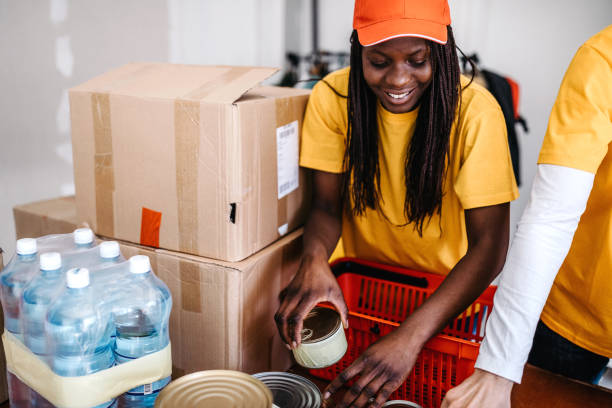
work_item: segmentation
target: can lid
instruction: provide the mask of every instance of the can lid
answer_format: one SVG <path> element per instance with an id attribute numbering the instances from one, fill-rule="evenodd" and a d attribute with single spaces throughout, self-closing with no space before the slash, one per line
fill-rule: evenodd
<path id="1" fill-rule="evenodd" d="M 317 306 L 310 311 L 303 322 L 302 337 L 301 341 L 306 344 L 319 342 L 328 338 L 336 332 L 341 324 L 340 316 L 336 310 L 330 308 Z"/>
<path id="2" fill-rule="evenodd" d="M 322 401 L 320 391 L 312 382 L 305 378 L 295 374 L 283 372 L 261 372 L 252 376 L 263 382 L 270 390 L 273 396 L 274 406 L 281 408 L 320 408 Z"/>
<path id="3" fill-rule="evenodd" d="M 210 370 L 193 373 L 182 377 L 172 382 L 163 389 L 156 400 L 155 407 L 160 408 L 215 408 L 219 407 L 236 408 L 271 408 L 273 403 L 271 391 L 259 380 L 247 374 L 236 371 L 222 370 Z"/>
<path id="4" fill-rule="evenodd" d="M 36 239 L 30 238 L 23 238 L 16 241 L 16 250 L 17 254 L 22 255 L 31 255 L 37 252 L 37 243 Z"/>
<path id="5" fill-rule="evenodd" d="M 422 406 L 416 403 L 408 401 L 400 400 L 392 400 L 394 401 L 389 401 L 385 403 L 382 407 L 385 408 L 404 408 L 408 407 L 413 408 L 422 408 Z"/>
<path id="6" fill-rule="evenodd" d="M 74 244 L 81 245 L 86 245 L 92 243 L 94 240 L 94 236 L 93 231 L 89 228 L 80 228 L 73 231 Z"/>

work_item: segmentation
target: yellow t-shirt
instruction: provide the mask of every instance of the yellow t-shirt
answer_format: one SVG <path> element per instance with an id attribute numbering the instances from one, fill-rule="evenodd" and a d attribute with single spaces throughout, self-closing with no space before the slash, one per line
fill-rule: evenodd
<path id="1" fill-rule="evenodd" d="M 459 125 L 453 126 L 450 141 L 450 153 L 447 176 L 444 183 L 441 216 L 435 215 L 424 225 L 422 238 L 415 230 L 413 224 L 406 225 L 404 210 L 405 193 L 404 158 L 415 127 L 418 110 L 401 114 L 390 113 L 378 104 L 380 186 L 382 214 L 377 210 L 367 209 L 363 216 L 353 216 L 345 210 L 342 222 L 343 251 L 345 255 L 446 275 L 467 251 L 467 240 L 464 210 L 508 202 L 516 198 L 518 194 L 509 153 L 505 123 L 500 107 L 490 93 L 477 84 L 471 84 L 462 94 Z M 300 158 L 300 166 L 333 173 L 342 173 L 347 126 L 347 99 L 337 95 L 323 82 L 319 82 L 314 88 L 309 100 L 304 121 Z M 329 75 L 324 80 L 343 95 L 347 95 L 349 71 L 346 67 Z M 467 85 L 467 79 L 462 78 L 463 85 Z"/>
<path id="2" fill-rule="evenodd" d="M 548 129 L 540 154 L 539 163 L 566 166 L 590 172 L 595 174 L 594 184 L 584 213 L 581 218 L 568 254 L 558 274 L 541 317 L 544 323 L 554 331 L 572 342 L 597 354 L 612 357 L 612 152 L 610 148 L 612 140 L 612 24 L 585 43 L 577 52 L 565 75 L 549 121 Z"/>

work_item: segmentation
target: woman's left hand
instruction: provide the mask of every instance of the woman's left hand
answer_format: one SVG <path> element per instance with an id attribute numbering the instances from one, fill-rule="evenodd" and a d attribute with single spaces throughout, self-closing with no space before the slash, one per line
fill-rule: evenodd
<path id="1" fill-rule="evenodd" d="M 420 350 L 411 349 L 407 346 L 408 342 L 405 333 L 399 329 L 385 336 L 371 346 L 346 369 L 339 376 L 335 378 L 327 388 L 323 396 L 325 401 L 352 378 L 358 375 L 361 376 L 349 389 L 340 403 L 334 406 L 338 408 L 353 407 L 368 407 L 377 408 L 382 406 L 389 397 L 405 380 L 411 372 Z"/>

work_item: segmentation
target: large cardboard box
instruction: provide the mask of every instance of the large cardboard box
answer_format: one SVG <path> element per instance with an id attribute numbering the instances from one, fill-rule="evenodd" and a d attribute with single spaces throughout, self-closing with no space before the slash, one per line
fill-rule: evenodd
<path id="1" fill-rule="evenodd" d="M 51 234 L 60 234 L 69 233 L 77 228 L 78 221 L 74 196 L 69 196 L 49 200 L 45 200 L 16 206 L 13 209 L 16 231 L 16 239 L 33 238 Z"/>
<path id="2" fill-rule="evenodd" d="M 149 255 L 155 274 L 168 285 L 173 297 L 173 306 L 170 319 L 170 330 L 172 345 L 173 373 L 175 377 L 191 372 L 209 369 L 233 369 L 250 373 L 273 370 L 286 370 L 291 364 L 291 357 L 277 333 L 273 316 L 279 305 L 278 296 L 281 289 L 287 285 L 297 270 L 302 244 L 301 240 L 302 230 L 298 229 L 241 262 L 226 262 L 175 252 L 147 247 L 120 241 L 122 254 L 127 258 L 137 254 Z M 69 232 L 76 228 L 76 214 L 74 197 L 16 206 L 14 212 L 20 214 L 20 222 L 16 223 L 17 236 L 21 237 L 35 230 L 42 235 L 53 234 L 59 231 L 46 228 L 65 221 Z"/>
<path id="3" fill-rule="evenodd" d="M 290 88 L 256 87 L 258 83 L 276 71 L 270 68 L 193 66 L 167 64 L 133 63 L 107 73 L 69 90 L 78 219 L 88 223 L 97 234 L 150 246 L 230 261 L 241 260 L 263 248 L 302 224 L 305 216 L 306 177 L 298 166 L 299 134 L 309 91 Z"/>

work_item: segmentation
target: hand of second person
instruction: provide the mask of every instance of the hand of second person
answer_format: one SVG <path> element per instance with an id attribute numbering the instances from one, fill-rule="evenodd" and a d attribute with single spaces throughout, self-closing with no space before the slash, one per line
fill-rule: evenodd
<path id="1" fill-rule="evenodd" d="M 510 399 L 513 382 L 507 379 L 483 370 L 476 369 L 474 373 L 458 386 L 450 390 L 442 403 L 441 408 L 477 408 L 481 407 L 494 408 L 510 408 L 511 404 Z"/>
<path id="2" fill-rule="evenodd" d="M 336 405 L 337 408 L 354 407 L 381 407 L 389 397 L 406 379 L 411 372 L 420 350 L 410 349 L 404 333 L 398 329 L 379 340 L 371 346 L 360 356 L 329 385 L 324 394 L 325 401 L 352 378 L 359 375 L 359 379 L 349 388 L 341 402 Z"/>
<path id="3" fill-rule="evenodd" d="M 329 266 L 327 260 L 314 257 L 304 257 L 296 274 L 292 281 L 281 293 L 281 303 L 279 309 L 275 315 L 275 320 L 281 337 L 290 348 L 296 348 L 301 343 L 301 333 L 305 316 L 319 303 L 327 301 L 334 305 L 340 316 L 345 329 L 348 327 L 348 310 L 339 285 Z"/>

